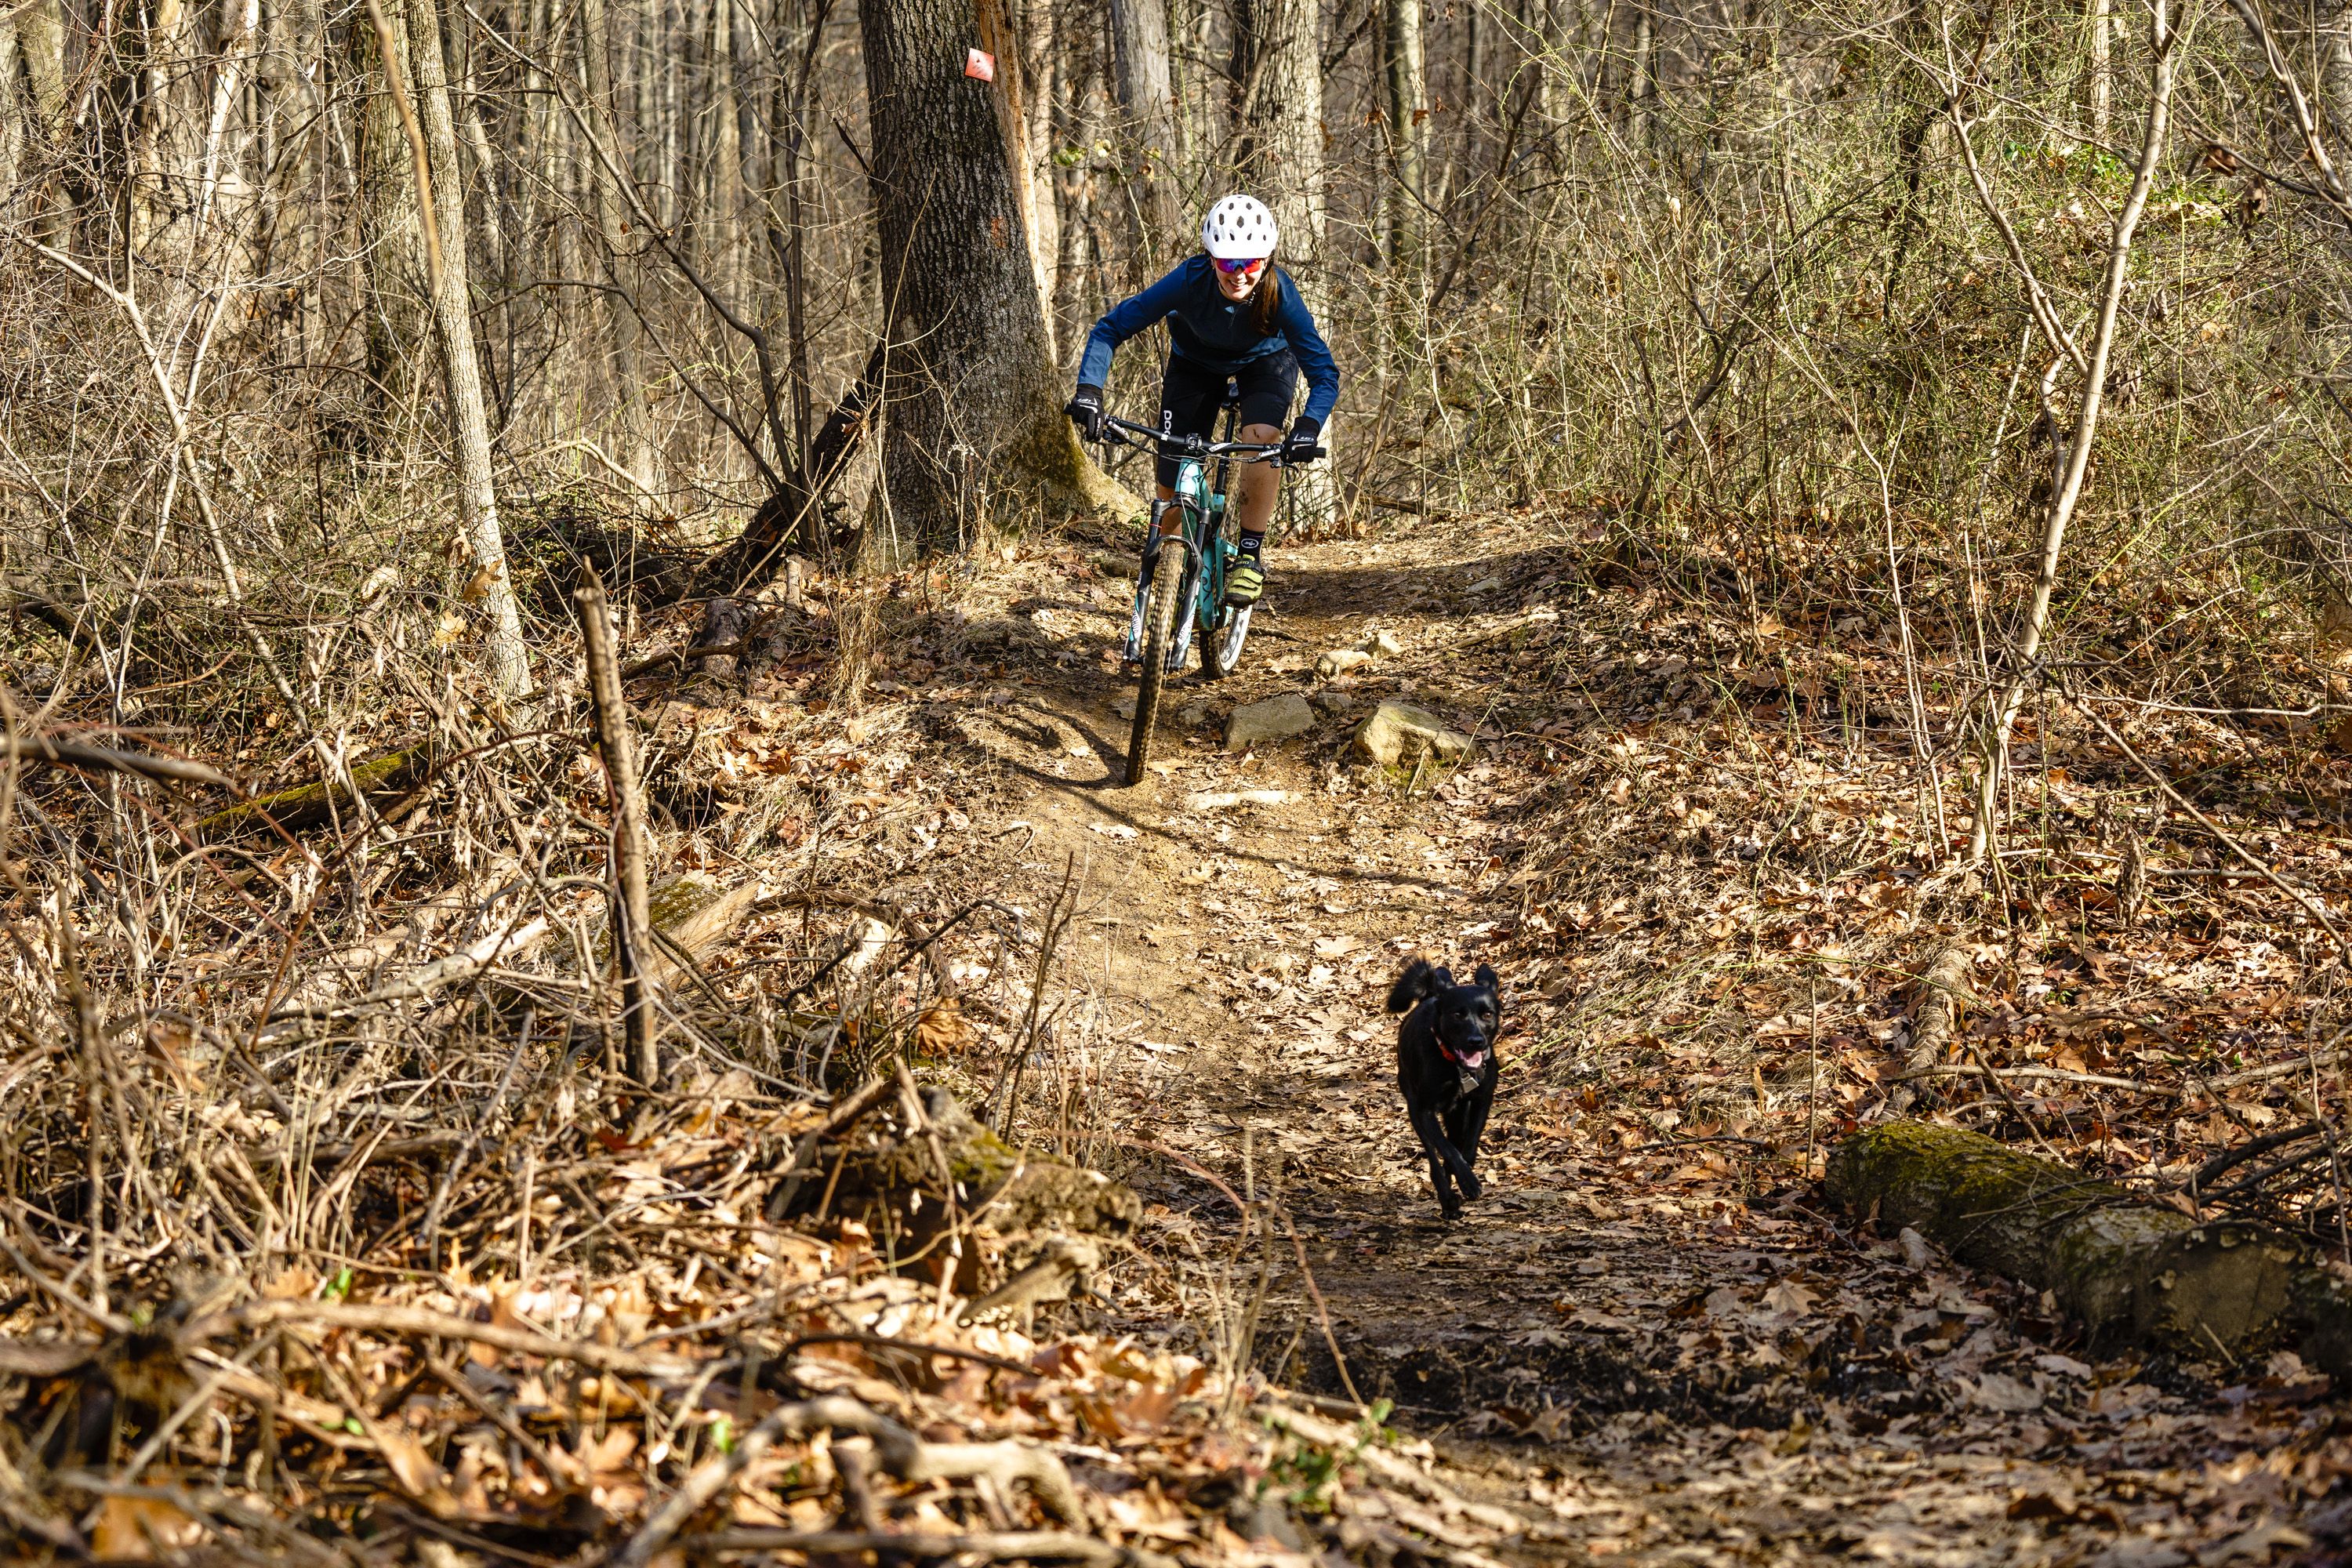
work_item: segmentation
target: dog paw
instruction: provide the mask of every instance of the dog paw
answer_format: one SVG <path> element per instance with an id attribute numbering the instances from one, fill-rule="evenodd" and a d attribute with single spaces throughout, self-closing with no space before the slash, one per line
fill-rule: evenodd
<path id="1" fill-rule="evenodd" d="M 1472 1201 L 1479 1199 L 1482 1194 L 1482 1186 L 1474 1174 L 1465 1173 L 1461 1175 L 1459 1182 L 1464 1197 Z"/>
<path id="2" fill-rule="evenodd" d="M 1458 1202 L 1442 1205 L 1442 1216 L 1446 1223 L 1454 1223 L 1460 1221 L 1462 1215 L 1462 1207 Z"/>

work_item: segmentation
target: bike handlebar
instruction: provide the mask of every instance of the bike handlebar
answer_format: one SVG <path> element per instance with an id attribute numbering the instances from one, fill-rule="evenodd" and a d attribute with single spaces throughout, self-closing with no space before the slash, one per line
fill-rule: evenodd
<path id="1" fill-rule="evenodd" d="M 1212 442 L 1197 436 L 1179 436 L 1115 416 L 1105 416 L 1100 439 L 1103 443 L 1129 446 L 1148 444 L 1165 456 L 1206 458 L 1227 457 L 1242 461 L 1266 461 L 1277 467 L 1286 466 L 1283 457 L 1286 443 Z M 1328 456 L 1325 448 L 1317 447 L 1311 456 L 1318 460 Z"/>

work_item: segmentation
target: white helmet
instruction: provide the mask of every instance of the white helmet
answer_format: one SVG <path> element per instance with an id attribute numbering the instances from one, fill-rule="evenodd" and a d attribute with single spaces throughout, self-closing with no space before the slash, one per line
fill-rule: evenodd
<path id="1" fill-rule="evenodd" d="M 1237 194 L 1224 196 L 1211 206 L 1202 219 L 1201 243 L 1210 256 L 1218 259 L 1261 258 L 1274 255 L 1279 235 L 1273 214 L 1262 202 L 1249 195 Z"/>

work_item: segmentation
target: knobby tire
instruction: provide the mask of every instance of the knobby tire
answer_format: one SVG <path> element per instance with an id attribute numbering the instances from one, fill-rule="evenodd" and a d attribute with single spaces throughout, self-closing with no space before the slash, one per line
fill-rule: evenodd
<path id="1" fill-rule="evenodd" d="M 1163 539 L 1159 548 L 1146 612 L 1142 659 L 1128 763 L 1127 783 L 1129 787 L 1141 784 L 1149 759 L 1150 742 L 1167 676 L 1167 654 L 1173 638 L 1176 615 L 1187 576 L 1185 552 L 1181 540 Z"/>

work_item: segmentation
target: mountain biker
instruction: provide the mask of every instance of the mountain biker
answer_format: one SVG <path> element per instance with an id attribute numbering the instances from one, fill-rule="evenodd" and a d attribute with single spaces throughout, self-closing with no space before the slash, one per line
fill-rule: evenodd
<path id="1" fill-rule="evenodd" d="M 1171 342 L 1161 396 L 1163 425 L 1176 435 L 1210 436 L 1230 380 L 1239 386 L 1239 440 L 1282 446 L 1285 464 L 1311 461 L 1321 429 L 1336 403 L 1339 383 L 1335 361 L 1291 279 L 1271 262 L 1279 237 L 1275 218 L 1262 201 L 1236 193 L 1210 206 L 1200 227 L 1202 254 L 1192 257 L 1144 290 L 1119 302 L 1097 323 L 1087 338 L 1068 413 L 1087 440 L 1099 439 L 1105 422 L 1104 392 L 1116 346 L 1165 320 Z M 1240 534 L 1239 552 L 1227 581 L 1226 603 L 1239 606 L 1254 604 L 1264 591 L 1263 540 L 1279 487 L 1279 470 L 1265 463 L 1241 464 L 1233 506 Z M 1163 455 L 1157 463 L 1158 495 L 1162 501 L 1173 500 L 1178 460 Z M 1305 406 L 1285 437 L 1283 430 L 1302 370 L 1310 387 Z M 1163 533 L 1180 531 L 1179 513 L 1170 510 L 1162 520 Z"/>

